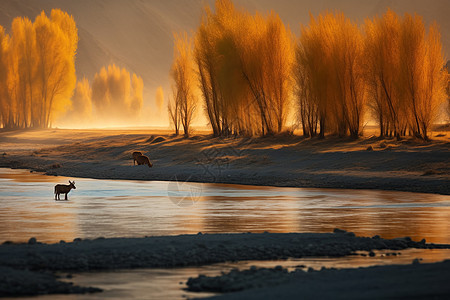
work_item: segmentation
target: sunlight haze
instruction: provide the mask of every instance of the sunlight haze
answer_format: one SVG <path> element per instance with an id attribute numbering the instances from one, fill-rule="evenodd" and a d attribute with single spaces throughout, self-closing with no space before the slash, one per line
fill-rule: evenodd
<path id="1" fill-rule="evenodd" d="M 46 0 L 2 0 L 0 4 L 0 23 L 9 32 L 12 19 L 19 16 L 29 17 L 32 21 L 43 10 L 49 15 L 51 8 L 58 8 L 73 16 L 78 28 L 79 40 L 76 58 L 76 75 L 80 82 L 84 76 L 92 84 L 95 75 L 102 68 L 113 64 L 141 77 L 144 85 L 143 94 L 143 105 L 141 115 L 135 117 L 133 121 L 120 122 L 120 125 L 139 125 L 168 126 L 167 98 L 171 92 L 169 77 L 169 72 L 173 57 L 173 34 L 182 31 L 190 33 L 199 25 L 202 9 L 206 3 L 214 8 L 214 1 L 194 0 L 141 1 L 133 0 L 90 0 L 68 1 Z M 335 1 L 329 0 L 303 1 L 281 0 L 277 1 L 263 0 L 234 0 L 236 8 L 244 8 L 252 14 L 256 11 L 265 14 L 272 10 L 279 14 L 283 22 L 288 25 L 295 35 L 299 36 L 301 24 L 308 25 L 310 12 L 314 16 L 327 11 L 341 10 L 349 19 L 361 24 L 368 18 L 383 14 L 388 7 L 400 15 L 406 12 L 423 16 L 426 26 L 435 20 L 441 28 L 443 50 L 447 60 L 450 56 L 450 6 L 448 1 L 444 0 L 431 1 L 391 0 L 363 1 L 351 0 Z M 203 109 L 200 107 L 194 120 L 195 125 L 207 125 L 208 121 L 203 115 Z M 157 90 L 160 86 L 164 92 L 164 109 L 157 103 Z M 59 125 L 64 126 L 68 122 L 60 120 Z M 54 125 L 59 126 L 57 121 Z"/>

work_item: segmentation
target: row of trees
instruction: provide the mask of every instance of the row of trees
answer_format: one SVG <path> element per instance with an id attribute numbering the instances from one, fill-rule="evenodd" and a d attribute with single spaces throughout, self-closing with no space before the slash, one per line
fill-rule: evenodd
<path id="1" fill-rule="evenodd" d="M 120 68 L 113 64 L 103 68 L 95 75 L 91 86 L 89 82 L 86 78 L 78 82 L 72 100 L 72 104 L 66 114 L 65 121 L 71 124 L 80 122 L 88 123 L 93 122 L 98 122 L 104 125 L 112 125 L 125 124 L 130 121 L 136 120 L 142 109 L 143 105 L 143 88 L 144 86 L 142 78 L 133 73 L 132 75 L 124 68 Z"/>
<path id="2" fill-rule="evenodd" d="M 0 26 L 0 128 L 48 128 L 57 115 L 63 116 L 62 122 L 68 124 L 95 121 L 108 125 L 134 120 L 143 108 L 143 82 L 142 78 L 114 65 L 102 68 L 95 76 L 91 86 L 88 80 L 84 78 L 77 83 L 75 72 L 75 55 L 77 50 L 78 38 L 77 28 L 72 16 L 58 9 L 53 9 L 49 18 L 43 12 L 32 22 L 26 18 L 18 17 L 13 20 L 11 27 L 11 35 L 6 34 L 4 28 Z"/>
<path id="3" fill-rule="evenodd" d="M 285 129 L 287 117 L 295 107 L 305 135 L 323 137 L 327 131 L 358 138 L 369 108 L 380 126 L 381 135 L 405 135 L 406 131 L 426 139 L 431 124 L 437 116 L 438 107 L 445 100 L 446 72 L 443 68 L 442 46 L 437 25 L 432 25 L 427 32 L 421 17 L 407 14 L 401 18 L 389 9 L 383 16 L 366 21 L 362 28 L 339 13 L 321 15 L 317 18 L 312 17 L 309 26 L 302 26 L 300 36 L 297 40 L 274 11 L 265 16 L 237 10 L 230 0 L 217 0 L 214 13 L 208 6 L 204 10 L 200 25 L 192 38 L 182 35 L 175 35 L 175 57 L 171 73 L 173 81 L 173 98 L 169 106 L 169 112 L 178 134 L 179 122 L 188 122 L 197 104 L 196 95 L 201 94 L 205 111 L 215 135 L 242 134 L 250 135 L 278 133 Z M 184 130 L 188 133 L 189 124 L 183 123 Z"/>
<path id="4" fill-rule="evenodd" d="M 412 134 L 427 140 L 430 126 L 437 116 L 442 103 L 446 98 L 445 88 L 448 81 L 448 74 L 444 66 L 440 36 L 437 24 L 432 24 L 427 32 L 421 17 L 417 15 L 413 16 L 407 14 L 402 18 L 390 10 L 381 17 L 366 21 L 365 31 L 366 35 L 364 52 L 366 61 L 367 83 L 370 95 L 369 104 L 380 126 L 381 135 L 405 135 L 407 130 Z"/>
<path id="5" fill-rule="evenodd" d="M 0 127 L 8 128 L 49 127 L 56 113 L 61 110 L 69 101 L 76 83 L 75 66 L 75 57 L 78 41 L 77 27 L 72 17 L 61 10 L 53 9 L 49 18 L 43 11 L 33 22 L 26 18 L 18 17 L 13 20 L 10 35 L 5 32 L 4 28 L 0 26 Z"/>
<path id="6" fill-rule="evenodd" d="M 184 48 L 186 55 L 182 56 L 177 54 L 177 49 L 171 75 L 174 82 L 174 99 L 183 92 L 182 86 L 189 85 L 189 90 L 195 91 L 198 85 L 203 98 L 205 110 L 215 135 L 242 134 L 271 134 L 282 130 L 287 118 L 290 93 L 290 69 L 293 59 L 293 50 L 292 35 L 289 29 L 285 27 L 279 16 L 273 13 L 266 17 L 260 15 L 252 16 L 246 12 L 236 10 L 230 1 L 217 1 L 214 13 L 207 7 L 204 12 L 201 23 L 194 37 L 190 39 L 185 36 L 175 36 L 176 50 L 179 44 L 190 45 Z M 179 56 L 193 61 L 184 63 L 185 66 L 195 66 L 196 72 L 189 71 L 189 79 L 177 76 L 175 70 L 180 68 Z M 171 117 L 174 110 L 170 105 L 169 110 Z M 180 103 L 184 103 L 185 98 L 181 97 Z M 196 107 L 192 103 L 189 107 Z M 180 113 L 181 120 L 184 113 Z M 196 103 L 195 99 L 189 102 Z M 185 79 L 185 84 L 180 82 Z M 186 133 L 186 126 L 183 124 Z"/>

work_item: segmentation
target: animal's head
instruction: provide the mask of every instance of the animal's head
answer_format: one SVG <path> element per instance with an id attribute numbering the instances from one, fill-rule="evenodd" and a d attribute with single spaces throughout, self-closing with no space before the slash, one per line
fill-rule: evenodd
<path id="1" fill-rule="evenodd" d="M 70 187 L 74 189 L 76 189 L 74 180 L 72 183 L 69 179 L 69 181 Z"/>
<path id="2" fill-rule="evenodd" d="M 136 158 L 138 156 L 143 155 L 142 152 L 138 151 L 136 151 L 132 153 L 133 158 Z"/>

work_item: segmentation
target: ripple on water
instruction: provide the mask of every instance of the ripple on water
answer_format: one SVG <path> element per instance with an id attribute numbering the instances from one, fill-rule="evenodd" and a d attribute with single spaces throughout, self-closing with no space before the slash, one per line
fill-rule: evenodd
<path id="1" fill-rule="evenodd" d="M 364 236 L 379 235 L 386 238 L 409 236 L 415 240 L 426 238 L 428 242 L 450 243 L 450 196 L 427 194 L 372 190 L 311 189 L 250 186 L 239 185 L 190 183 L 176 185 L 161 181 L 102 180 L 46 176 L 22 170 L 0 169 L 0 241 L 26 241 L 32 236 L 43 242 L 58 242 L 62 239 L 69 241 L 76 237 L 86 238 L 107 237 L 130 237 L 150 235 L 171 235 L 202 232 L 218 233 L 233 232 L 330 232 L 337 227 Z M 53 188 L 56 183 L 63 183 L 75 179 L 77 188 L 69 193 L 69 201 L 54 201 Z"/>

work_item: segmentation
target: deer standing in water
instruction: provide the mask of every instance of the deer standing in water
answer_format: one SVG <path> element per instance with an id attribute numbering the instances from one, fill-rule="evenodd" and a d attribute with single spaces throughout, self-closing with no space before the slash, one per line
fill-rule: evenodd
<path id="1" fill-rule="evenodd" d="M 72 189 L 76 189 L 74 180 L 72 183 L 69 179 L 69 185 L 59 184 L 56 185 L 54 189 L 55 196 L 55 200 L 60 200 L 60 194 L 64 193 L 65 195 L 65 199 L 63 200 L 68 200 L 67 195 L 70 191 Z"/>

